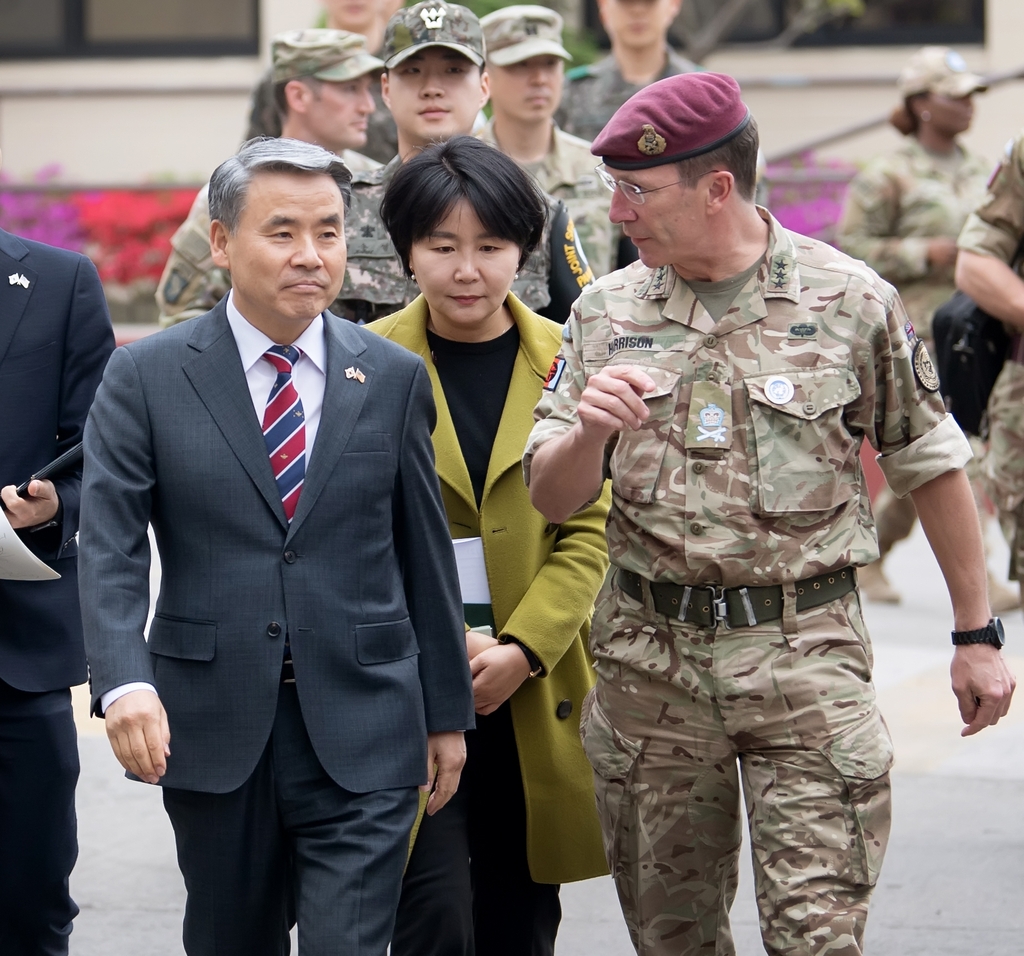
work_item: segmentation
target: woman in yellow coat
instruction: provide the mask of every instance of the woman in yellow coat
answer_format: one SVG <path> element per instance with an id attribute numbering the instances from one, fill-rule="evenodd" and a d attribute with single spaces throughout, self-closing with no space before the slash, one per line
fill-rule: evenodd
<path id="1" fill-rule="evenodd" d="M 456 137 L 411 159 L 392 177 L 381 212 L 400 256 L 424 293 L 407 308 L 369 327 L 425 358 L 438 411 L 433 445 L 452 537 L 456 540 L 468 623 L 481 627 L 467 634 L 478 726 L 467 734 L 467 761 L 458 795 L 435 816 L 424 819 L 412 850 L 391 951 L 394 956 L 540 956 L 553 953 L 559 919 L 558 884 L 606 873 L 589 766 L 577 735 L 581 704 L 593 681 L 586 639 L 593 601 L 607 569 L 604 528 L 609 502 L 607 496 L 560 526 L 549 525 L 531 504 L 519 464 L 542 389 L 557 372 L 561 327 L 529 311 L 509 290 L 516 273 L 540 238 L 546 210 L 528 176 L 499 151 L 469 137 Z"/>

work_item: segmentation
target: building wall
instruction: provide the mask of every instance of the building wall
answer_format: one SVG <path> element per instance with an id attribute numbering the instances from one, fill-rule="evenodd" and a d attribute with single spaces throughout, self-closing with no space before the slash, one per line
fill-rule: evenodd
<path id="1" fill-rule="evenodd" d="M 156 181 L 200 182 L 236 147 L 244 132 L 249 91 L 266 63 L 269 38 L 280 30 L 312 24 L 319 10 L 318 0 L 261 0 L 261 56 L 225 58 L 0 62 L 0 142 L 4 171 L 18 180 L 27 180 L 44 167 L 58 163 L 63 181 L 78 184 L 129 184 Z M 838 129 L 885 114 L 896 102 L 894 78 L 913 49 L 894 47 L 752 51 L 737 47 L 713 53 L 706 66 L 736 75 L 744 83 L 745 96 L 760 125 L 765 151 L 769 157 Z M 1024 68 L 1024 4 L 1019 0 L 988 0 L 988 40 L 985 46 L 961 49 L 972 68 L 982 73 Z M 975 125 L 966 142 L 994 161 L 1008 138 L 1024 125 L 1024 85 L 1015 81 L 979 98 Z M 822 153 L 858 161 L 896 145 L 898 135 L 884 127 L 825 148 Z M 788 76 L 817 77 L 824 85 L 776 87 L 767 82 Z"/>

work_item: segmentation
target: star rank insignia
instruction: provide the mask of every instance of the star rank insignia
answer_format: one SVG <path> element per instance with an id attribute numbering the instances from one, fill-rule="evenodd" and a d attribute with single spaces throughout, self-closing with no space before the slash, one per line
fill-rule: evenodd
<path id="1" fill-rule="evenodd" d="M 770 279 L 771 288 L 776 289 L 784 289 L 788 284 L 788 264 L 784 258 L 780 257 L 776 257 L 772 263 Z"/>

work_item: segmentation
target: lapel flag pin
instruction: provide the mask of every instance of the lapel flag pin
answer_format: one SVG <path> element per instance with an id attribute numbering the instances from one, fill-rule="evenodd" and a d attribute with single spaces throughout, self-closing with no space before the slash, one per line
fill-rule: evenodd
<path id="1" fill-rule="evenodd" d="M 19 285 L 27 289 L 30 285 L 30 280 L 25 276 L 18 273 L 14 273 L 9 276 L 9 285 Z"/>
<path id="2" fill-rule="evenodd" d="M 366 376 L 360 369 L 350 366 L 345 371 L 345 375 L 347 379 L 355 379 L 361 384 L 365 382 Z"/>

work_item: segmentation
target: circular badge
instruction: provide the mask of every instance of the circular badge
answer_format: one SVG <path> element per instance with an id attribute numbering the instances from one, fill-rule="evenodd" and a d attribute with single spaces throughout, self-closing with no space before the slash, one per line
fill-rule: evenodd
<path id="1" fill-rule="evenodd" d="M 937 373 L 923 341 L 918 339 L 914 347 L 912 356 L 914 372 L 919 384 L 927 391 L 933 393 L 939 391 L 940 383 Z"/>
<path id="2" fill-rule="evenodd" d="M 779 375 L 771 378 L 767 380 L 764 386 L 764 392 L 767 398 L 774 404 L 781 405 L 788 403 L 793 398 L 795 391 L 794 385 L 787 377 Z"/>

